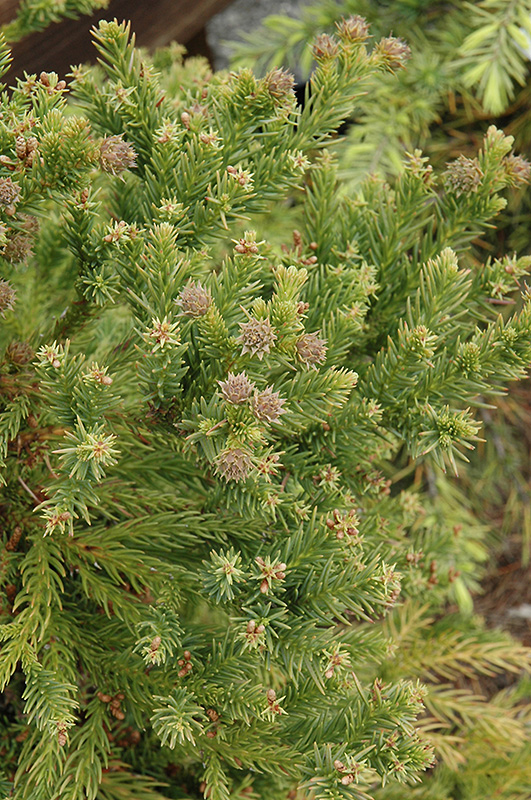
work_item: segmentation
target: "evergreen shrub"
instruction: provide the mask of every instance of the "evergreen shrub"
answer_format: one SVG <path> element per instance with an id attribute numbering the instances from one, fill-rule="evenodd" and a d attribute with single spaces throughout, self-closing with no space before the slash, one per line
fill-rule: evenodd
<path id="1" fill-rule="evenodd" d="M 400 68 L 408 52 L 402 41 L 388 36 L 368 46 L 366 27 L 349 18 L 314 43 L 315 64 L 304 108 L 297 106 L 290 74 L 276 68 L 259 80 L 248 70 L 213 75 L 202 60 L 184 62 L 177 46 L 148 57 L 135 48 L 127 25 L 103 21 L 94 33 L 101 66 L 74 69 L 69 86 L 54 73 L 30 76 L 0 97 L 1 310 L 0 451 L 3 460 L 0 642 L 0 786 L 5 796 L 19 800 L 156 800 L 171 798 L 324 800 L 373 797 L 485 797 L 485 783 L 503 799 L 524 797 L 531 783 L 525 682 L 480 697 L 476 677 L 522 672 L 530 653 L 501 633 L 484 630 L 470 604 L 486 549 L 485 533 L 447 479 L 482 435 L 474 411 L 524 373 L 531 356 L 531 295 L 522 287 L 531 259 L 512 255 L 478 264 L 469 247 L 505 205 L 500 192 L 527 179 L 530 165 L 512 151 L 512 139 L 491 127 L 474 159 L 459 158 L 438 175 L 419 151 L 406 156 L 407 166 L 393 186 L 371 176 L 354 193 L 340 183 L 328 144 L 373 75 Z M 460 612 L 440 613 L 449 600 Z"/>
<path id="2" fill-rule="evenodd" d="M 313 59 L 310 43 L 318 32 L 333 32 L 339 19 L 353 15 L 367 17 L 372 35 L 378 37 L 391 30 L 412 47 L 406 69 L 369 81 L 367 93 L 354 108 L 344 134 L 334 147 L 338 156 L 342 183 L 357 184 L 372 172 L 391 179 L 406 168 L 402 152 L 422 148 L 434 166 L 442 170 L 461 155 L 472 160 L 489 126 L 494 124 L 515 138 L 515 149 L 529 159 L 531 152 L 531 88 L 530 73 L 531 37 L 531 7 L 526 0 L 508 3 L 501 0 L 474 3 L 409 0 L 383 4 L 372 0 L 320 0 L 302 6 L 299 18 L 277 15 L 266 18 L 262 26 L 233 46 L 233 65 L 250 66 L 259 74 L 280 64 L 292 68 L 303 82 L 310 71 Z M 526 432 L 531 428 L 529 409 L 529 384 L 525 383 L 506 398 L 494 400 L 493 409 L 480 412 L 487 442 L 480 444 L 460 478 L 476 515 L 497 530 L 499 545 L 515 552 L 520 541 L 522 560 L 528 564 L 531 550 L 531 466 Z M 496 226 L 473 245 L 479 262 L 515 251 L 527 255 L 531 250 L 529 231 L 531 216 L 531 190 L 519 187 L 507 192 L 508 205 L 497 218 Z"/>

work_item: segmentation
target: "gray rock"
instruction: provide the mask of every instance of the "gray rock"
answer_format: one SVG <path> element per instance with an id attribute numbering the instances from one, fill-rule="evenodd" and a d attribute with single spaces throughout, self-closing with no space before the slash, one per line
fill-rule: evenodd
<path id="1" fill-rule="evenodd" d="M 508 614 L 509 617 L 516 617 L 528 620 L 531 620 L 531 604 L 524 603 L 519 606 L 509 609 Z"/>
<path id="2" fill-rule="evenodd" d="M 230 48 L 227 44 L 228 41 L 236 41 L 242 37 L 238 34 L 253 32 L 258 28 L 265 17 L 274 14 L 281 14 L 298 17 L 302 9 L 309 4 L 309 0 L 235 0 L 228 7 L 213 17 L 207 24 L 206 28 L 208 43 L 214 55 L 215 69 L 225 69 L 229 65 L 230 53 Z"/>

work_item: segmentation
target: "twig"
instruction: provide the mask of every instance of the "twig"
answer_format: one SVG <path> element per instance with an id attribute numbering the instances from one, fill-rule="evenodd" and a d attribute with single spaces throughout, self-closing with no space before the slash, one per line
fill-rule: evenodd
<path id="1" fill-rule="evenodd" d="M 40 504 L 41 501 L 20 476 L 18 476 L 18 480 L 19 482 L 22 486 L 30 495 L 36 502 Z"/>

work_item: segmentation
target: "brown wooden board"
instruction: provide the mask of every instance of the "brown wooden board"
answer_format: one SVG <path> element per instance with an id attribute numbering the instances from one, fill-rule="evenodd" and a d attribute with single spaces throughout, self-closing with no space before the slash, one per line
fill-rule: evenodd
<path id="1" fill-rule="evenodd" d="M 209 19 L 216 13 L 230 4 L 231 0 L 111 0 L 108 8 L 75 20 L 66 20 L 49 26 L 45 31 L 33 34 L 12 46 L 13 66 L 3 81 L 10 85 L 16 77 L 22 77 L 24 73 L 56 72 L 62 77 L 70 71 L 70 66 L 85 62 L 94 62 L 96 57 L 89 30 L 102 19 L 130 20 L 138 45 L 153 48 L 165 45 L 174 40 L 186 44 L 200 33 Z M 0 24 L 5 24 L 15 17 L 18 0 L 0 0 Z"/>

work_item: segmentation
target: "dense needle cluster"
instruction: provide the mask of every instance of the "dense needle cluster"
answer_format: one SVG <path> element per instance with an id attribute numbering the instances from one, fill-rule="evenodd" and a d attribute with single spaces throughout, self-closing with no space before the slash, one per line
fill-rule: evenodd
<path id="1" fill-rule="evenodd" d="M 531 297 L 524 287 L 531 259 L 513 254 L 480 263 L 470 248 L 505 205 L 500 193 L 528 175 L 508 136 L 491 126 L 476 155 L 441 173 L 416 151 L 392 186 L 373 174 L 354 190 L 342 184 L 334 152 L 337 130 L 386 71 L 401 69 L 409 53 L 401 39 L 370 37 L 365 20 L 352 16 L 317 41 L 308 104 L 297 106 L 290 75 L 278 68 L 258 79 L 248 68 L 215 76 L 201 60 L 183 61 L 179 47 L 149 55 L 135 48 L 127 24 L 102 21 L 94 32 L 100 67 L 75 69 L 71 84 L 48 72 L 0 93 L 0 223 L 2 227 L 0 361 L 0 691 L 0 788 L 11 800 L 338 800 L 427 798 L 435 782 L 459 773 L 464 758 L 491 758 L 493 774 L 525 756 L 525 707 L 516 691 L 491 704 L 475 695 L 476 668 L 484 673 L 517 672 L 529 663 L 529 653 L 501 634 L 485 630 L 471 611 L 486 539 L 453 479 L 482 437 L 481 414 L 492 394 L 525 375 L 531 355 Z M 460 616 L 440 615 L 442 607 L 459 609 Z M 0 64 L 7 67 L 7 47 L 1 45 Z"/>

